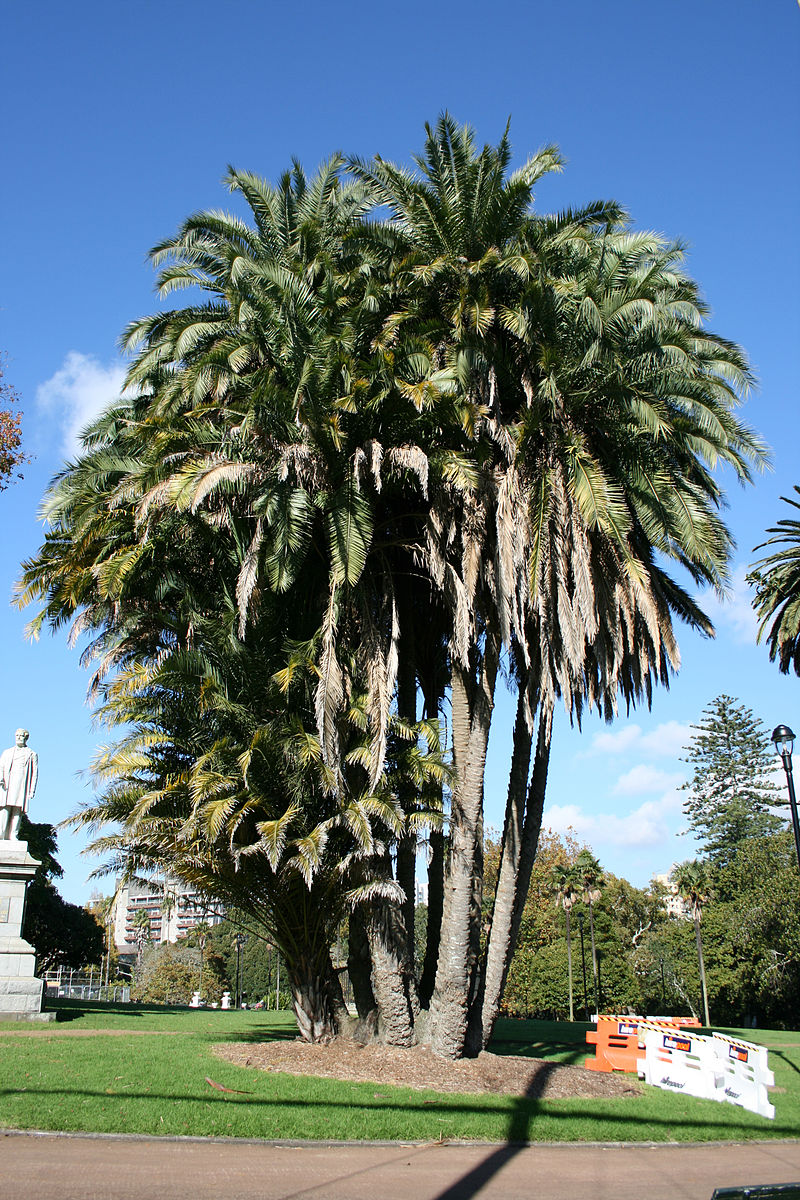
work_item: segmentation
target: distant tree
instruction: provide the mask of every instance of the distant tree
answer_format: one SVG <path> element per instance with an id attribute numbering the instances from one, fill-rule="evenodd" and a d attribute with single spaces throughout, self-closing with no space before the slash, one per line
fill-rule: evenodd
<path id="1" fill-rule="evenodd" d="M 705 1025 L 709 1027 L 710 1023 L 707 986 L 701 932 L 701 921 L 702 911 L 709 898 L 709 884 L 707 871 L 703 863 L 698 861 L 687 861 L 673 868 L 672 878 L 694 924 Z"/>
<path id="2" fill-rule="evenodd" d="M 701 1019 L 702 1005 L 699 999 L 701 990 L 695 939 L 692 935 L 692 928 L 688 922 L 665 918 L 664 922 L 647 930 L 638 942 L 631 956 L 631 964 L 638 981 L 641 995 L 641 1011 L 646 1014 L 667 1014 L 688 1015 Z"/>
<path id="3" fill-rule="evenodd" d="M 759 642 L 769 625 L 767 637 L 770 661 L 778 660 L 780 672 L 788 674 L 791 668 L 800 676 L 800 520 L 792 518 L 780 518 L 775 526 L 767 530 L 772 536 L 754 549 L 758 550 L 773 546 L 781 546 L 756 563 L 747 579 L 756 589 L 753 606 L 760 619 L 758 638 Z M 783 502 L 800 511 L 800 501 L 782 496 Z M 794 491 L 800 496 L 800 488 L 795 484 Z"/>
<path id="4" fill-rule="evenodd" d="M 279 953 L 266 927 L 258 925 L 245 914 L 233 910 L 222 921 L 210 928 L 207 936 L 205 952 L 207 964 L 217 955 L 223 965 L 224 974 L 231 986 L 231 990 L 235 990 L 237 962 L 236 936 L 242 933 L 246 934 L 246 941 L 242 944 L 239 954 L 239 965 L 241 976 L 241 993 L 251 1003 L 265 1001 L 268 1008 L 274 1006 L 279 973 L 286 993 L 284 1002 L 288 1008 L 291 1003 L 288 992 L 288 973 Z"/>
<path id="5" fill-rule="evenodd" d="M 783 827 L 780 819 L 769 808 L 782 802 L 781 791 L 772 780 L 775 758 L 766 729 L 750 710 L 723 693 L 705 709 L 700 724 L 691 727 L 694 731 L 685 761 L 693 768 L 692 778 L 682 787 L 689 793 L 683 807 L 690 826 L 700 839 L 708 857 L 715 866 L 724 865 L 732 860 L 739 845 L 746 839 L 779 831 Z"/>
<path id="6" fill-rule="evenodd" d="M 51 880 L 63 876 L 63 871 L 55 856 L 57 849 L 56 831 L 51 824 L 30 822 L 24 814 L 20 826 L 20 838 L 28 843 L 29 853 L 41 863 L 27 888 L 25 914 L 22 935 L 33 946 L 36 953 L 36 971 L 41 974 L 62 967 L 76 970 L 91 964 L 101 964 L 104 950 L 103 929 L 92 914 L 80 906 L 64 901 Z"/>
<path id="7" fill-rule="evenodd" d="M 791 833 L 785 831 L 778 834 L 750 839 L 741 845 L 733 861 L 717 876 L 717 892 L 724 896 L 709 909 L 705 940 L 716 960 L 709 966 L 713 977 L 712 992 L 715 996 L 715 1017 L 740 1025 L 752 1022 L 793 1029 L 800 1025 L 800 880 Z"/>
<path id="8" fill-rule="evenodd" d="M 572 908 L 579 896 L 574 868 L 562 865 L 558 865 L 553 868 L 552 877 L 552 884 L 555 895 L 556 905 L 562 907 L 565 915 L 566 931 L 569 998 L 569 1020 L 574 1021 L 572 956 L 570 916 Z"/>
<path id="9" fill-rule="evenodd" d="M 197 989 L 198 972 L 201 952 L 199 946 L 190 946 L 185 938 L 176 943 L 167 942 L 157 947 L 153 946 L 145 950 L 141 970 L 138 976 L 133 996 L 138 1002 L 172 1004 L 189 1004 L 193 994 Z M 218 1003 L 229 984 L 218 955 L 207 955 L 204 962 L 202 998 L 209 1003 Z"/>
<path id="10" fill-rule="evenodd" d="M 141 970 L 145 945 L 152 943 L 151 924 L 149 913 L 146 909 L 138 909 L 134 915 L 132 921 L 137 949 L 136 969 L 138 974 Z"/>
<path id="11" fill-rule="evenodd" d="M 18 468 L 30 459 L 22 450 L 21 412 L 15 410 L 18 398 L 14 390 L 4 379 L 4 362 L 0 356 L 0 491 L 8 487 L 14 474 L 21 478 Z"/>
<path id="12" fill-rule="evenodd" d="M 580 852 L 576 860 L 574 870 L 581 898 L 589 910 L 592 960 L 596 1010 L 599 1015 L 600 1007 L 598 972 L 598 963 L 595 936 L 594 905 L 600 899 L 605 882 L 604 876 L 598 860 L 587 848 Z"/>

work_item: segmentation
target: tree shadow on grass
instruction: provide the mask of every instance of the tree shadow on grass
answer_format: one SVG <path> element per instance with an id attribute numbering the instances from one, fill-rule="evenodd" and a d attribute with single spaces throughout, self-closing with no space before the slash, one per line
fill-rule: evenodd
<path id="1" fill-rule="evenodd" d="M 800 1074 L 800 1067 L 789 1057 L 783 1052 L 778 1050 L 770 1049 L 769 1051 L 770 1055 L 774 1056 L 781 1059 L 783 1063 L 799 1074 Z"/>
<path id="2" fill-rule="evenodd" d="M 157 1102 L 167 1104 L 217 1103 L 226 1106 L 262 1109 L 295 1109 L 306 1112 L 316 1108 L 340 1111 L 351 1118 L 355 1111 L 376 1112 L 415 1113 L 428 1119 L 435 1110 L 421 1092 L 418 1100 L 405 1096 L 395 1099 L 383 1095 L 372 1103 L 368 1097 L 350 1096 L 345 1099 L 307 1099 L 301 1095 L 281 1097 L 244 1093 L 231 1085 L 230 1092 L 222 1095 L 208 1087 L 200 1091 L 186 1091 L 182 1093 L 123 1089 L 111 1092 L 101 1088 L 36 1086 L 29 1084 L 23 1087 L 0 1086 L 0 1101 L 25 1096 L 62 1099 L 74 1107 L 76 1100 L 115 1100 Z M 558 1122 L 575 1122 L 576 1111 L 544 1110 L 537 1096 L 543 1089 L 543 1080 L 536 1080 L 529 1093 L 516 1099 L 510 1114 L 506 1107 L 474 1104 L 465 1097 L 436 1096 L 439 1108 L 448 1114 L 483 1117 L 495 1115 L 508 1118 L 506 1140 L 497 1149 L 518 1151 L 533 1142 L 529 1135 L 536 1118 L 545 1115 L 556 1127 L 550 1141 L 558 1141 Z M 586 1122 L 598 1121 L 632 1129 L 642 1124 L 674 1134 L 684 1129 L 696 1131 L 704 1125 L 699 1116 L 642 1117 L 634 1113 L 600 1113 L 596 1117 L 588 1107 L 580 1116 Z M 723 1128 L 730 1141 L 752 1138 L 757 1132 L 753 1125 L 727 1119 Z M 769 1133 L 775 1137 L 797 1137 L 796 1126 L 770 1121 Z M 711 1127 L 717 1134 L 723 1127 L 715 1123 Z M 374 1084 L 356 1085 L 371 1088 Z M 581 1140 L 592 1141 L 591 1136 Z"/>

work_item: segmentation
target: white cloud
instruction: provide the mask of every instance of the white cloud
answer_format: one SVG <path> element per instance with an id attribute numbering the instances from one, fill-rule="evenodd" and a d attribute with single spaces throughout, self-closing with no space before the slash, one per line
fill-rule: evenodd
<path id="1" fill-rule="evenodd" d="M 642 731 L 640 726 L 636 724 L 631 724 L 623 727 L 614 732 L 607 732 L 596 734 L 592 741 L 591 751 L 599 753 L 614 754 L 622 754 L 637 744 L 641 737 Z"/>
<path id="2" fill-rule="evenodd" d="M 617 731 L 598 733 L 592 740 L 589 753 L 617 755 L 633 751 L 645 751 L 652 755 L 675 757 L 688 744 L 691 734 L 689 726 L 676 721 L 670 721 L 661 724 L 651 731 L 645 734 L 640 726 L 634 723 L 620 727 Z"/>
<path id="3" fill-rule="evenodd" d="M 121 363 L 103 364 L 93 357 L 70 350 L 58 371 L 37 389 L 37 403 L 40 409 L 56 421 L 61 433 L 63 454 L 71 458 L 79 448 L 79 434 L 103 409 L 120 397 L 126 370 Z"/>
<path id="4" fill-rule="evenodd" d="M 641 748 L 652 754 L 672 757 L 679 756 L 683 750 L 689 743 L 692 733 L 690 726 L 673 720 L 659 725 L 656 729 L 644 735 L 641 741 Z"/>
<path id="5" fill-rule="evenodd" d="M 638 795 L 649 793 L 664 792 L 668 789 L 675 789 L 682 781 L 682 776 L 678 774 L 665 772 L 646 764 L 641 764 L 634 767 L 619 778 L 613 790 L 616 795 Z"/>
<path id="6" fill-rule="evenodd" d="M 547 826 L 562 835 L 569 829 L 592 846 L 610 846 L 630 849 L 647 847 L 666 846 L 677 833 L 675 826 L 682 809 L 682 797 L 673 789 L 664 793 L 660 798 L 646 801 L 625 815 L 617 812 L 590 814 L 575 804 L 547 806 L 544 819 Z"/>
<path id="7" fill-rule="evenodd" d="M 749 568 L 745 565 L 740 565 L 734 571 L 731 585 L 727 597 L 721 601 L 713 591 L 705 591 L 700 598 L 700 605 L 708 613 L 715 625 L 726 628 L 731 632 L 735 641 L 742 644 L 754 645 L 756 641 L 758 622 L 751 605 L 752 590 L 745 580 Z"/>

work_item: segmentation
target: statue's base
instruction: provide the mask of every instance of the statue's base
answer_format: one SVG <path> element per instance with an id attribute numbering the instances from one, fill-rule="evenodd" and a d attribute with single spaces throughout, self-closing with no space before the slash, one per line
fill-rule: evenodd
<path id="1" fill-rule="evenodd" d="M 32 946 L 22 938 L 21 933 L 24 918 L 26 886 L 40 864 L 27 852 L 27 842 L 14 841 L 0 841 L 0 1019 L 40 1019 L 44 982 L 35 977 L 35 954 Z"/>

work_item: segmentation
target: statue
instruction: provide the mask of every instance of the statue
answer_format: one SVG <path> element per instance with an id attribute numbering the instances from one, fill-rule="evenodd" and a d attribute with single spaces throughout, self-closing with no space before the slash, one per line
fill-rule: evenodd
<path id="1" fill-rule="evenodd" d="M 20 728 L 15 733 L 15 746 L 0 753 L 0 840 L 16 841 L 21 814 L 27 812 L 29 803 L 35 792 L 38 778 L 38 755 L 27 746 L 29 734 L 27 730 Z"/>

